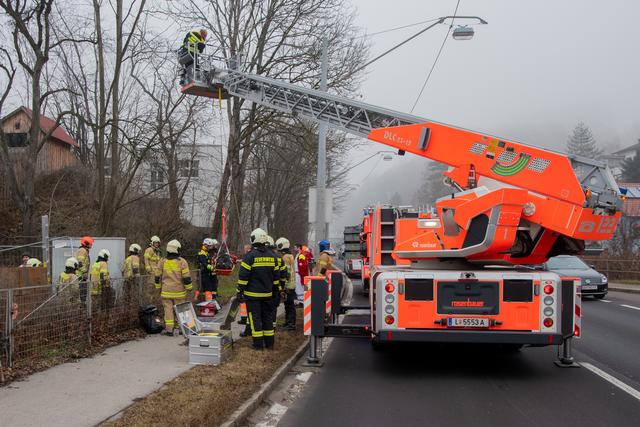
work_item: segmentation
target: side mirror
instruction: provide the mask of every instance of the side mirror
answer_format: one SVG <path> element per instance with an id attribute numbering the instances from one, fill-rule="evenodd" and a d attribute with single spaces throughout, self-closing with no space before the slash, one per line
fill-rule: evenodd
<path id="1" fill-rule="evenodd" d="M 593 264 L 589 264 L 589 267 L 593 269 L 595 269 L 595 265 Z"/>

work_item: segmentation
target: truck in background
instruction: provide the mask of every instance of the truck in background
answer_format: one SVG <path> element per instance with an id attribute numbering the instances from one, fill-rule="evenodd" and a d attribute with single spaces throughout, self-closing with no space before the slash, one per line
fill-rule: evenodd
<path id="1" fill-rule="evenodd" d="M 356 225 L 354 226 L 346 226 L 344 229 L 344 251 L 343 255 L 344 259 L 345 271 L 348 277 L 352 278 L 361 277 L 362 269 L 362 260 L 360 235 L 362 231 L 362 225 Z"/>

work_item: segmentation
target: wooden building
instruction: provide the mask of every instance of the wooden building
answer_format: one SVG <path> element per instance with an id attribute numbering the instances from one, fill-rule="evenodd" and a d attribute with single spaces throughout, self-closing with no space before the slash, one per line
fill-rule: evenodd
<path id="1" fill-rule="evenodd" d="M 60 126 L 56 126 L 55 121 L 41 114 L 40 119 L 41 130 L 43 135 L 50 131 L 53 127 L 54 129 L 51 135 L 46 141 L 37 158 L 36 175 L 46 174 L 79 164 L 75 151 L 79 144 Z M 7 137 L 10 152 L 12 151 L 18 153 L 19 150 L 24 150 L 28 142 L 28 133 L 31 125 L 32 115 L 32 111 L 26 107 L 21 107 L 6 115 L 1 121 L 2 128 Z"/>

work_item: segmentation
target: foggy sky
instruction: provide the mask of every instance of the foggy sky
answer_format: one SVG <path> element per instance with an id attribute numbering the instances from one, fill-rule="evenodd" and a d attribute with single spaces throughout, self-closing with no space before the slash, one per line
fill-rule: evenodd
<path id="1" fill-rule="evenodd" d="M 567 137 L 577 122 L 583 121 L 589 126 L 600 145 L 621 148 L 635 143 L 640 136 L 640 38 L 636 22 L 640 14 L 640 2 L 615 0 L 605 2 L 592 0 L 535 1 L 481 0 L 462 0 L 457 15 L 477 15 L 488 21 L 489 25 L 474 25 L 475 37 L 468 41 L 448 40 L 422 97 L 413 113 L 426 118 L 564 152 Z M 447 32 L 447 26 L 440 24 L 371 66 L 362 87 L 362 101 L 408 113 Z M 389 162 L 370 161 L 355 169 L 349 176 L 352 183 L 357 184 L 370 174 L 340 215 L 333 219 L 331 235 L 341 235 L 342 226 L 359 222 L 362 204 L 387 200 L 394 185 L 388 176 L 404 175 L 405 184 L 398 185 L 400 194 L 410 195 L 421 176 L 424 161 L 416 156 L 406 156 Z M 456 0 L 351 0 L 358 13 L 356 23 L 369 33 L 453 14 Z M 428 25 L 419 26 L 371 37 L 373 57 Z M 386 147 L 370 142 L 366 151 L 352 152 L 353 162 Z"/>

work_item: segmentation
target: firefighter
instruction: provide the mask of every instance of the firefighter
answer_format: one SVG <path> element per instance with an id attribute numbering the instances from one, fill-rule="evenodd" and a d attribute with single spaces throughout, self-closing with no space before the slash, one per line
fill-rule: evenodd
<path id="1" fill-rule="evenodd" d="M 318 263 L 315 270 L 315 274 L 324 276 L 328 270 L 334 269 L 333 268 L 332 256 L 336 253 L 330 246 L 330 242 L 327 240 L 323 240 L 319 242 L 320 256 L 319 254 Z"/>
<path id="2" fill-rule="evenodd" d="M 155 277 L 161 274 L 158 270 L 161 257 L 160 249 L 161 239 L 155 235 L 150 238 L 150 243 L 147 249 L 145 250 L 144 255 L 145 273 L 148 277 L 148 281 L 151 286 L 155 283 Z"/>
<path id="3" fill-rule="evenodd" d="M 279 277 L 276 268 L 276 258 L 266 246 L 267 240 L 267 233 L 258 227 L 251 234 L 252 251 L 245 255 L 240 265 L 237 295 L 240 301 L 246 300 L 254 349 L 273 348 L 275 335 L 273 328 L 272 307 L 273 288 L 279 284 Z"/>
<path id="4" fill-rule="evenodd" d="M 40 267 L 42 266 L 42 262 L 36 258 L 31 258 L 27 261 L 26 266 L 29 267 Z"/>
<path id="5" fill-rule="evenodd" d="M 210 238 L 205 238 L 202 243 L 202 247 L 197 256 L 197 260 L 200 272 L 200 288 L 196 295 L 198 297 L 204 298 L 204 292 L 211 292 L 213 299 L 217 296 L 218 281 L 214 266 L 218 243 L 217 240 Z"/>
<path id="6" fill-rule="evenodd" d="M 305 246 L 301 244 L 297 244 L 296 246 L 298 253 L 295 260 L 296 260 L 298 274 L 299 276 L 301 285 L 304 286 L 305 281 L 305 277 L 307 277 L 310 273 L 308 254 L 305 250 Z"/>
<path id="7" fill-rule="evenodd" d="M 183 66 L 180 78 L 180 85 L 184 85 L 192 80 L 196 77 L 193 71 L 197 71 L 199 64 L 198 56 L 204 51 L 207 34 L 206 29 L 201 29 L 199 30 L 193 30 L 186 34 L 181 47 L 179 50 L 180 62 Z"/>
<path id="8" fill-rule="evenodd" d="M 282 259 L 277 251 L 275 243 L 272 237 L 268 234 L 267 239 L 267 247 L 276 259 L 276 268 L 279 278 L 278 283 L 273 286 L 272 307 L 273 310 L 272 315 L 274 332 L 276 327 L 277 311 L 278 308 L 283 299 L 282 296 L 286 279 L 286 268 Z"/>
<path id="9" fill-rule="evenodd" d="M 97 261 L 92 266 L 90 275 L 91 287 L 91 294 L 100 300 L 100 307 L 104 309 L 110 306 L 111 292 L 109 278 L 108 260 L 110 256 L 110 252 L 106 249 L 101 249 L 98 253 Z"/>
<path id="10" fill-rule="evenodd" d="M 85 302 L 87 297 L 87 290 L 89 278 L 89 273 L 91 265 L 89 252 L 95 240 L 89 236 L 85 236 L 81 238 L 80 245 L 74 256 L 78 262 L 77 274 L 80 280 L 79 288 L 80 292 L 80 298 L 82 302 Z"/>
<path id="11" fill-rule="evenodd" d="M 187 292 L 192 290 L 192 281 L 188 264 L 186 260 L 180 256 L 181 245 L 178 240 L 171 240 L 166 247 L 167 257 L 160 262 L 158 271 L 161 272 L 155 278 L 156 288 L 161 290 L 161 296 L 164 310 L 165 328 L 164 334 L 168 336 L 174 336 L 173 331 L 175 327 L 174 311 L 173 306 L 185 302 L 187 297 Z"/>
<path id="12" fill-rule="evenodd" d="M 76 272 L 78 268 L 79 264 L 78 260 L 74 257 L 69 257 L 65 262 L 65 270 L 60 273 L 56 289 L 57 293 L 58 292 L 67 285 L 75 286 L 80 279 Z"/>
<path id="13" fill-rule="evenodd" d="M 284 288 L 285 295 L 284 299 L 285 315 L 285 321 L 284 330 L 295 330 L 296 317 L 295 302 L 297 297 L 296 293 L 295 268 L 295 261 L 290 249 L 290 243 L 288 239 L 281 237 L 276 242 L 276 248 L 280 251 L 286 272 L 286 276 Z"/>
<path id="14" fill-rule="evenodd" d="M 130 245 L 128 255 L 124 262 L 122 270 L 122 275 L 124 279 L 124 301 L 131 301 L 133 294 L 133 288 L 140 286 L 139 280 L 141 272 L 140 265 L 140 253 L 142 249 L 140 245 L 134 243 Z"/>

